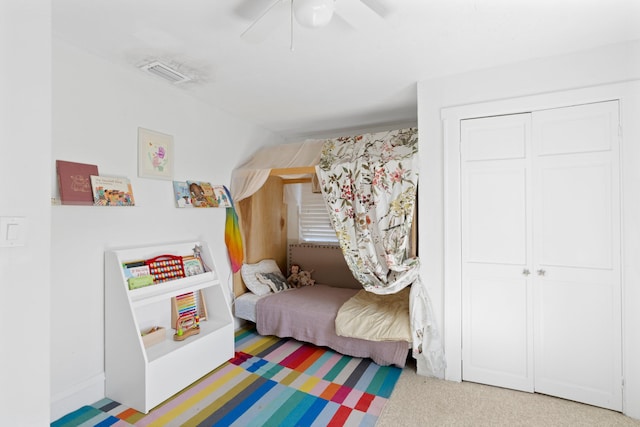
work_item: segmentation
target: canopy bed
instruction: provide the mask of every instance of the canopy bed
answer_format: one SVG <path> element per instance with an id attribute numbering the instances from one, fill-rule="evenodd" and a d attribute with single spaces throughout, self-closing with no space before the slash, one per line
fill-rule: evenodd
<path id="1" fill-rule="evenodd" d="M 233 171 L 231 185 L 232 196 L 236 202 L 239 219 L 236 232 L 242 235 L 242 260 L 231 261 L 234 268 L 234 293 L 241 301 L 253 276 L 241 270 L 269 259 L 283 272 L 287 266 L 286 215 L 280 203 L 284 181 L 307 179 L 316 174 L 340 243 L 340 252 L 357 287 L 367 293 L 383 297 L 395 295 L 396 301 L 408 300 L 407 316 L 410 335 L 405 341 L 384 337 L 378 343 L 395 342 L 406 348 L 410 341 L 419 374 L 442 377 L 444 366 L 440 337 L 424 284 L 420 281 L 418 257 L 409 254 L 417 181 L 417 131 L 412 128 L 319 141 L 310 141 L 262 148 L 245 165 Z M 373 325 L 388 317 L 370 309 L 377 305 L 360 292 L 361 306 L 357 314 L 338 314 L 342 306 L 357 299 L 358 292 L 333 291 L 315 285 L 316 289 L 294 290 L 256 298 L 255 322 L 260 333 L 295 337 L 294 323 L 304 323 L 304 318 L 295 320 L 289 317 L 292 305 L 307 308 L 307 320 L 312 306 L 316 306 L 332 313 L 328 317 L 332 335 L 349 340 L 363 340 L 358 335 L 364 330 L 375 330 L 375 327 L 356 328 L 348 332 L 334 326 L 336 319 L 349 319 L 344 324 L 359 325 L 374 317 Z M 336 309 L 323 306 L 321 300 L 331 294 L 345 294 Z M 268 305 L 280 305 L 275 327 L 267 326 Z M 300 335 L 300 339 L 323 345 L 329 345 L 316 335 Z M 337 350 L 353 356 L 360 348 L 342 348 Z M 305 293 L 312 302 L 309 306 L 295 298 Z M 311 320 L 302 330 L 306 334 L 315 323 Z M 383 363 L 405 364 L 384 359 Z M 376 330 L 391 329 L 385 326 Z M 374 341 L 370 336 L 364 341 Z M 392 325 L 403 321 L 391 321 Z"/>

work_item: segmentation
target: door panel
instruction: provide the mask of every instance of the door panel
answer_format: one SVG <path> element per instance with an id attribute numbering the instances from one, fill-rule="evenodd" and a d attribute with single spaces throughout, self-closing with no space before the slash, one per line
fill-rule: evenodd
<path id="1" fill-rule="evenodd" d="M 608 151 L 612 149 L 612 135 L 617 135 L 618 121 L 617 101 L 607 103 L 596 103 L 536 112 L 534 115 L 538 117 L 535 125 L 536 139 L 538 143 L 537 152 L 539 156 L 600 151 Z M 607 104 L 617 104 L 612 108 L 602 108 Z"/>
<path id="2" fill-rule="evenodd" d="M 490 162 L 474 163 L 468 166 L 464 180 L 465 208 L 465 224 L 466 236 L 463 250 L 466 262 L 477 263 L 510 264 L 526 265 L 526 244 L 527 238 L 526 217 L 526 171 L 523 161 L 511 161 L 507 164 Z"/>
<path id="3" fill-rule="evenodd" d="M 620 315 L 614 302 L 615 296 L 609 283 L 597 280 L 567 281 L 547 279 L 537 281 L 534 292 L 536 301 L 535 378 L 535 390 L 543 393 L 617 410 L 622 410 L 616 402 L 621 386 L 619 359 L 619 342 L 611 332 L 619 321 Z"/>
<path id="4" fill-rule="evenodd" d="M 561 156 L 543 159 L 537 163 L 539 176 L 539 189 L 537 193 L 536 205 L 539 215 L 536 219 L 536 240 L 538 244 L 537 259 L 540 265 L 583 268 L 612 269 L 613 250 L 611 230 L 614 225 L 611 206 L 612 176 L 610 155 L 601 153 L 589 155 Z"/>
<path id="5" fill-rule="evenodd" d="M 535 389 L 540 392 L 617 410 L 622 410 L 620 224 L 619 155 L 617 102 L 601 103 L 536 112 L 532 115 L 534 170 L 534 295 Z M 586 134 L 584 128 L 574 123 L 582 123 L 590 131 Z"/>
<path id="6" fill-rule="evenodd" d="M 525 158 L 530 117 L 527 114 L 463 121 L 461 146 L 463 162 L 462 193 L 463 242 L 462 246 L 463 326 L 463 379 L 533 392 L 532 302 L 530 280 L 524 269 L 530 264 L 530 242 L 531 218 L 527 187 L 530 181 L 530 169 Z"/>
<path id="7" fill-rule="evenodd" d="M 466 273 L 467 299 L 462 303 L 466 306 L 465 313 L 465 341 L 463 345 L 463 372 L 464 380 L 510 388 L 529 392 L 533 391 L 533 376 L 532 365 L 533 351 L 530 340 L 531 332 L 529 280 L 516 269 L 489 268 L 479 265 L 468 269 Z"/>
<path id="8" fill-rule="evenodd" d="M 508 116 L 490 117 L 479 119 L 467 120 L 462 128 L 461 153 L 462 162 L 485 160 L 510 159 L 524 159 L 526 155 L 526 147 L 527 139 L 525 134 L 528 130 L 528 122 L 522 120 L 529 115 L 510 115 Z"/>

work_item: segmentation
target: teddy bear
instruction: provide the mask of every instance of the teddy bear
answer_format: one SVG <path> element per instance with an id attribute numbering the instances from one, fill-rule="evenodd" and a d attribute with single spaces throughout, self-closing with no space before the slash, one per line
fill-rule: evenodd
<path id="1" fill-rule="evenodd" d="M 288 278 L 287 277 L 287 282 L 290 286 L 298 288 L 302 286 L 309 286 L 315 284 L 315 280 L 311 279 L 311 272 L 301 270 L 299 265 L 293 263 L 290 268 L 290 274 Z"/>
<path id="2" fill-rule="evenodd" d="M 312 271 L 300 271 L 299 274 L 299 286 L 311 286 L 315 284 L 315 280 L 311 278 L 311 275 Z"/>

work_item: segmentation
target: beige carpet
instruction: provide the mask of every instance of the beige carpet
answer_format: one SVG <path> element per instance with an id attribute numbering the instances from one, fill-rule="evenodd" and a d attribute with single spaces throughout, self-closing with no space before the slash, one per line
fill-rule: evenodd
<path id="1" fill-rule="evenodd" d="M 602 427 L 617 426 L 640 426 L 640 421 L 629 418 L 620 413 L 540 394 L 520 392 L 467 382 L 459 383 L 418 376 L 415 372 L 415 366 L 409 364 L 403 371 L 389 401 L 385 406 L 376 427 L 441 426 L 592 426 Z"/>

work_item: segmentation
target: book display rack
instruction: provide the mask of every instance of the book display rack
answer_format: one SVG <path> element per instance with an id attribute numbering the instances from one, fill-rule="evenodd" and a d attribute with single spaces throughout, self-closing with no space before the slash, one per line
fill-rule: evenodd
<path id="1" fill-rule="evenodd" d="M 203 242 L 186 242 L 157 246 L 107 251 L 105 255 L 105 358 L 106 396 L 125 405 L 145 413 L 234 356 L 233 322 L 232 315 L 208 247 Z M 183 259 L 193 260 L 195 253 L 206 267 L 189 276 L 184 270 Z M 146 280 L 145 284 L 137 283 Z"/>

